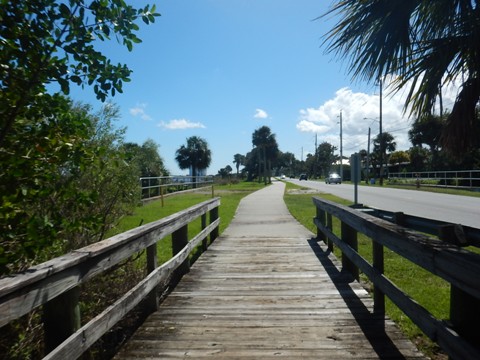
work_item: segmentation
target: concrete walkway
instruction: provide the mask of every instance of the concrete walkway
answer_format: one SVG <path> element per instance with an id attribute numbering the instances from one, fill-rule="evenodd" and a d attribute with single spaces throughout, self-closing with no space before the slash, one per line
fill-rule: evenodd
<path id="1" fill-rule="evenodd" d="M 278 181 L 273 181 L 272 185 L 251 194 L 242 199 L 237 210 L 233 220 L 221 236 L 228 237 L 268 237 L 272 238 L 281 237 L 299 237 L 305 239 L 311 238 L 313 234 L 293 218 L 283 200 L 283 196 L 285 188 L 285 183 Z"/>
<path id="2" fill-rule="evenodd" d="M 275 183 L 246 197 L 241 202 L 233 220 L 225 231 L 195 263 L 173 291 L 163 302 L 157 312 L 153 313 L 117 355 L 116 359 L 239 359 L 244 360 L 303 359 L 422 359 L 423 357 L 390 321 L 377 318 L 371 313 L 372 299 L 358 283 L 349 283 L 339 269 L 336 259 L 312 238 L 313 234 L 298 223 L 289 213 L 283 201 L 284 183 Z"/>

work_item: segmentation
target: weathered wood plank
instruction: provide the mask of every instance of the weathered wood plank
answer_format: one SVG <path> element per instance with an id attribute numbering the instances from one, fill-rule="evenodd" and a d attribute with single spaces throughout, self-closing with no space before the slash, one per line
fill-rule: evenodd
<path id="1" fill-rule="evenodd" d="M 377 317 L 372 313 L 373 302 L 366 290 L 357 283 L 349 283 L 347 278 L 340 270 L 338 261 L 326 252 L 326 248 L 314 250 L 305 238 L 267 238 L 253 239 L 220 237 L 199 259 L 170 295 L 161 304 L 158 311 L 152 314 L 116 357 L 117 360 L 130 359 L 188 358 L 249 359 L 371 359 L 386 358 L 423 359 L 422 355 L 389 320 Z"/>

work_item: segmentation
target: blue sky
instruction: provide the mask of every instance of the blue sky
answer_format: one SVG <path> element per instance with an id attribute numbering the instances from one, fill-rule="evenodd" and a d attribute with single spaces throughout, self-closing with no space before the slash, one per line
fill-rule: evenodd
<path id="1" fill-rule="evenodd" d="M 200 136 L 207 141 L 212 152 L 212 161 L 208 174 L 215 174 L 228 164 L 234 168 L 233 157 L 235 153 L 245 154 L 252 149 L 252 133 L 261 126 L 267 125 L 275 135 L 281 151 L 294 153 L 298 160 L 314 151 L 315 137 L 339 147 L 339 115 L 341 110 L 343 123 L 343 154 L 347 156 L 367 147 L 368 126 L 372 127 L 372 137 L 378 133 L 378 121 L 363 118 L 378 119 L 379 111 L 378 87 L 373 84 L 353 82 L 346 72 L 347 64 L 326 53 L 321 38 L 333 26 L 335 19 L 315 19 L 329 10 L 330 1 L 306 0 L 187 0 L 141 1 L 129 1 L 136 6 L 155 3 L 161 16 L 151 26 L 140 23 L 141 29 L 138 35 L 144 42 L 135 46 L 131 53 L 113 41 L 101 47 L 114 62 L 126 63 L 133 71 L 132 82 L 124 84 L 124 93 L 117 95 L 110 100 L 121 107 L 122 118 L 118 124 L 127 127 L 126 140 L 141 144 L 148 139 L 153 139 L 159 146 L 159 152 L 171 174 L 185 174 L 186 170 L 180 170 L 174 160 L 175 152 L 191 136 Z M 411 122 L 402 112 L 402 94 L 383 98 L 383 128 L 395 136 L 399 150 L 409 149 L 407 134 Z M 71 97 L 101 107 L 90 89 L 72 89 Z"/>

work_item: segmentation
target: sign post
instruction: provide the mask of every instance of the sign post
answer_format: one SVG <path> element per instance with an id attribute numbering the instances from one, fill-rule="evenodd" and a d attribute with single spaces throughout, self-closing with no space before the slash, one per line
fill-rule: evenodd
<path id="1" fill-rule="evenodd" d="M 357 205 L 358 203 L 358 184 L 361 180 L 361 172 L 360 159 L 360 155 L 357 153 L 353 153 L 355 154 L 352 154 L 350 159 L 351 169 L 352 182 L 354 183 L 354 204 Z"/>

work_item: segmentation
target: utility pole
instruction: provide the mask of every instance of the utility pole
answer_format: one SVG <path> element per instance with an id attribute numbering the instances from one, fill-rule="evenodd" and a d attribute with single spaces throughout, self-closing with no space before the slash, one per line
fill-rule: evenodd
<path id="1" fill-rule="evenodd" d="M 380 185 L 383 186 L 383 158 L 384 146 L 383 142 L 382 125 L 382 80 L 381 78 L 379 84 L 380 88 L 379 113 L 379 122 L 380 142 Z"/>
<path id="2" fill-rule="evenodd" d="M 317 172 L 318 156 L 317 138 L 318 136 L 319 135 L 315 134 L 315 153 L 314 170 L 314 178 L 318 177 L 317 176 Z"/>
<path id="3" fill-rule="evenodd" d="M 367 150 L 366 167 L 366 176 L 367 184 L 369 184 L 369 166 L 370 148 L 370 141 L 371 133 L 371 129 L 369 126 L 368 131 L 368 139 Z"/>
<path id="4" fill-rule="evenodd" d="M 340 114 L 339 116 L 340 120 L 339 124 L 340 122 L 340 176 L 343 182 L 343 143 L 342 124 L 342 110 L 340 110 Z"/>

